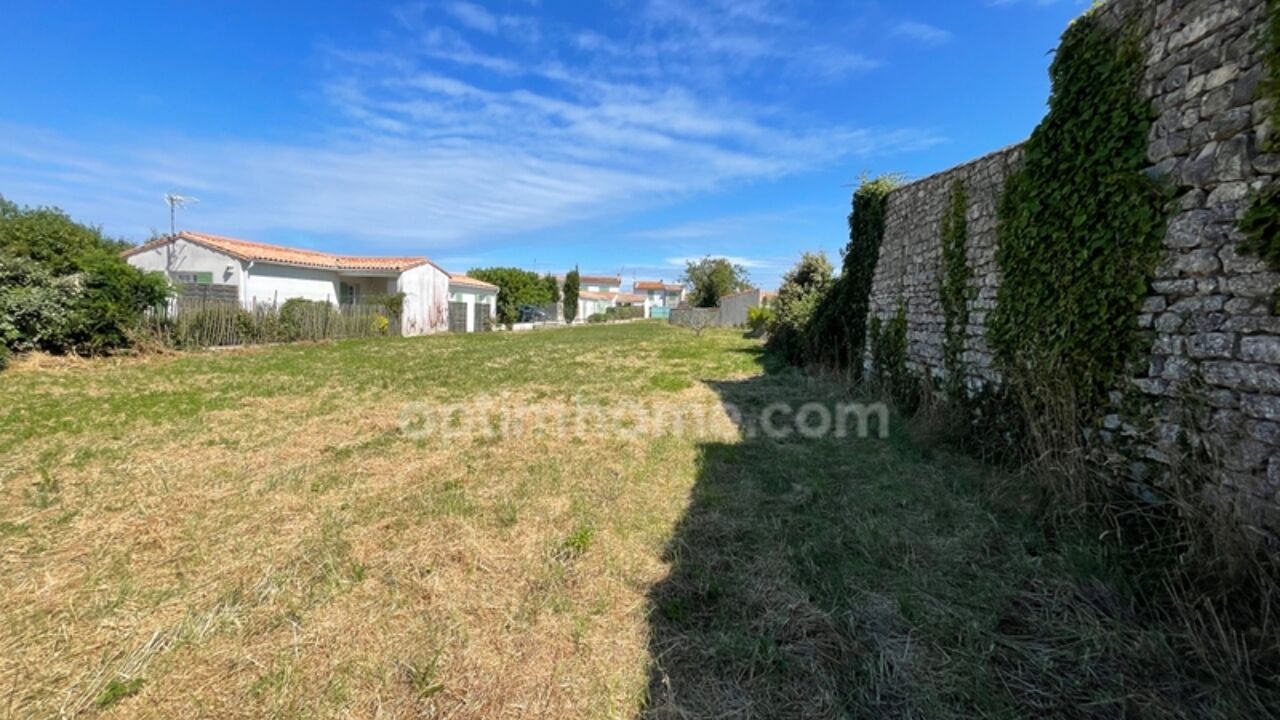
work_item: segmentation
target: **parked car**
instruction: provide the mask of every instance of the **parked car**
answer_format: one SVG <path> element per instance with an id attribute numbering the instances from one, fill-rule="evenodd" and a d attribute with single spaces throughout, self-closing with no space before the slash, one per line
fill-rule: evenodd
<path id="1" fill-rule="evenodd" d="M 518 308 L 518 322 L 524 323 L 527 322 L 544 322 L 548 320 L 548 316 L 546 312 L 535 306 L 531 305 L 523 305 Z"/>

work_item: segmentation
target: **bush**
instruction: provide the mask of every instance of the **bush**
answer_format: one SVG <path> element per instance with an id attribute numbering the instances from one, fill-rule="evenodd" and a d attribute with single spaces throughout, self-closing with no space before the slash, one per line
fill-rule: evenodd
<path id="1" fill-rule="evenodd" d="M 800 362 L 803 358 L 804 342 L 819 303 L 832 284 L 833 269 L 825 254 L 826 253 L 804 253 L 794 268 L 785 274 L 767 326 L 770 346 L 778 351 L 791 362 Z"/>
<path id="2" fill-rule="evenodd" d="M 605 323 L 607 320 L 607 315 L 600 313 L 593 313 L 586 318 L 586 322 L 593 324 Z"/>
<path id="3" fill-rule="evenodd" d="M 756 337 L 763 335 L 774 322 L 775 315 L 771 307 L 765 306 L 748 308 L 747 326 L 751 334 Z"/>
<path id="4" fill-rule="evenodd" d="M 55 208 L 22 208 L 0 197 L 0 342 L 13 351 L 36 349 L 57 353 L 70 352 L 96 354 L 128 346 L 147 310 L 163 305 L 170 292 L 167 280 L 159 273 L 145 273 L 127 264 L 118 254 L 129 245 L 103 236 L 101 230 L 75 222 Z"/>
<path id="5" fill-rule="evenodd" d="M 11 353 L 7 346 L 0 344 L 0 371 L 2 371 L 8 367 Z"/>
<path id="6" fill-rule="evenodd" d="M 625 306 L 612 306 L 605 309 L 605 315 L 606 321 L 615 321 L 637 319 L 643 318 L 644 314 L 643 307 Z"/>

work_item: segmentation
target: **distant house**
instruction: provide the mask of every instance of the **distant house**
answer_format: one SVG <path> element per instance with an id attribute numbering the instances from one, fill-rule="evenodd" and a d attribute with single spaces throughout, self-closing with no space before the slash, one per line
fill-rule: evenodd
<path id="1" fill-rule="evenodd" d="M 666 318 L 668 309 L 678 307 L 683 300 L 685 289 L 683 285 L 667 283 L 660 281 L 636 281 L 633 286 L 633 291 L 645 297 L 645 304 L 647 309 L 646 316 Z"/>
<path id="2" fill-rule="evenodd" d="M 747 324 L 749 308 L 770 305 L 774 298 L 776 298 L 776 293 L 754 288 L 728 294 L 721 297 L 720 302 L 720 324 L 728 326 L 738 326 Z"/>
<path id="3" fill-rule="evenodd" d="M 369 257 L 347 256 L 186 231 L 161 238 L 123 252 L 128 263 L 143 270 L 162 272 L 178 288 L 180 295 L 236 302 L 247 308 L 263 304 L 279 304 L 294 297 L 338 304 L 358 304 L 379 296 L 404 293 L 400 332 L 408 336 L 447 329 L 450 276 L 426 257 Z"/>
<path id="4" fill-rule="evenodd" d="M 498 286 L 460 274 L 451 274 L 449 285 L 449 329 L 453 332 L 475 332 L 489 329 L 496 314 L 497 297 L 499 290 Z"/>
<path id="5" fill-rule="evenodd" d="M 585 291 L 599 293 L 618 293 L 621 289 L 621 278 L 617 276 L 605 276 L 581 275 L 579 279 L 580 283 L 580 290 Z"/>
<path id="6" fill-rule="evenodd" d="M 584 321 L 590 316 L 596 314 L 604 314 L 608 308 L 615 305 L 615 293 L 586 290 L 580 290 L 579 299 L 578 322 Z"/>

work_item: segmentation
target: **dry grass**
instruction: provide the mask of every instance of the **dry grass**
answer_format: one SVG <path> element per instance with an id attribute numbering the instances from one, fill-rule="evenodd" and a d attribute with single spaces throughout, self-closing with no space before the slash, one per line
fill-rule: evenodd
<path id="1" fill-rule="evenodd" d="M 759 405 L 773 399 L 843 398 L 837 384 L 765 369 L 758 343 L 721 330 L 695 334 L 647 322 L 525 334 L 378 340 L 99 361 L 31 357 L 0 377 L 0 637 L 0 717 L 797 717 L 1122 716 L 1141 698 L 1158 697 L 1168 666 L 1137 673 L 1132 663 L 1158 643 L 1127 615 L 1132 599 L 1110 587 L 1094 543 L 1049 547 L 1029 523 L 993 514 L 971 487 L 990 470 L 947 454 L 924 453 L 901 432 L 890 441 L 744 441 L 721 425 L 703 435 L 416 439 L 399 432 L 405 402 L 454 403 L 488 397 L 509 405 L 555 402 Z M 1172 700 L 1175 708 L 1204 708 L 1203 697 Z"/>

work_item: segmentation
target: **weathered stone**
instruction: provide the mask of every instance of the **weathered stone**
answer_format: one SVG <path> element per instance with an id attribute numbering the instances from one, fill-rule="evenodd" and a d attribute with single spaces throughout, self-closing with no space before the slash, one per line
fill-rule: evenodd
<path id="1" fill-rule="evenodd" d="M 1272 295 L 1280 284 L 1280 273 L 1269 272 L 1253 273 L 1228 278 L 1226 282 L 1227 292 L 1240 297 L 1266 298 Z"/>
<path id="2" fill-rule="evenodd" d="M 1240 254 L 1237 244 L 1231 243 L 1223 247 L 1218 253 L 1224 272 L 1231 273 L 1244 273 L 1265 272 L 1267 268 L 1266 262 L 1252 254 Z"/>
<path id="3" fill-rule="evenodd" d="M 1253 168 L 1256 173 L 1267 175 L 1280 175 L 1280 153 L 1272 153 L 1270 154 L 1262 154 L 1255 157 L 1253 161 Z"/>
<path id="4" fill-rule="evenodd" d="M 1280 445 L 1280 424 L 1266 421 L 1249 420 L 1243 422 L 1247 433 L 1256 440 L 1273 445 Z"/>
<path id="5" fill-rule="evenodd" d="M 1238 181 L 1244 179 L 1246 167 L 1251 169 L 1251 163 L 1248 159 L 1248 142 L 1246 137 L 1236 137 L 1220 143 L 1215 155 L 1214 171 L 1214 179 L 1220 182 Z"/>
<path id="6" fill-rule="evenodd" d="M 1243 412 L 1252 417 L 1275 421 L 1280 421 L 1280 396 L 1261 394 L 1245 394 L 1241 396 L 1240 405 Z"/>
<path id="7" fill-rule="evenodd" d="M 1141 312 L 1146 313 L 1155 313 L 1163 311 L 1167 306 L 1167 300 L 1162 296 L 1154 295 L 1156 296 L 1148 296 L 1144 301 L 1141 307 Z"/>
<path id="8" fill-rule="evenodd" d="M 1210 194 L 1208 198 L 1207 203 L 1211 205 L 1220 205 L 1230 203 L 1238 203 L 1248 197 L 1250 193 L 1250 188 L 1248 183 L 1241 181 L 1234 182 L 1225 182 L 1214 189 Z"/>
<path id="9" fill-rule="evenodd" d="M 1181 314 L 1214 312 L 1222 310 L 1227 300 L 1226 296 L 1216 295 L 1188 297 L 1178 300 L 1169 307 L 1169 312 Z"/>
<path id="10" fill-rule="evenodd" d="M 1165 313 L 1158 316 L 1155 321 L 1154 326 L 1157 331 L 1163 333 L 1172 333 L 1180 329 L 1183 323 L 1183 317 L 1175 313 Z"/>
<path id="11" fill-rule="evenodd" d="M 1170 221 L 1164 243 L 1165 247 L 1182 249 L 1199 247 L 1208 240 L 1222 234 L 1215 227 L 1212 213 L 1206 210 L 1194 210 L 1179 214 Z"/>
<path id="12" fill-rule="evenodd" d="M 1241 339 L 1239 359 L 1249 362 L 1255 362 L 1268 363 L 1280 365 L 1280 336 L 1248 336 Z"/>
<path id="13" fill-rule="evenodd" d="M 1280 393 L 1280 368 L 1271 365 L 1233 361 L 1207 361 L 1200 366 L 1205 379 L 1210 384 L 1250 391 L 1258 391 L 1270 393 Z"/>
<path id="14" fill-rule="evenodd" d="M 1203 248 L 1175 254 L 1170 259 L 1169 266 L 1172 271 L 1181 275 L 1200 276 L 1212 274 L 1220 270 L 1221 264 L 1216 252 L 1211 248 Z"/>
<path id="15" fill-rule="evenodd" d="M 1228 358 L 1232 357 L 1235 341 L 1235 336 L 1227 333 L 1199 333 L 1189 337 L 1187 341 L 1187 353 L 1194 358 Z"/>
<path id="16" fill-rule="evenodd" d="M 1188 279 L 1163 279 L 1152 282 L 1152 289 L 1156 292 L 1165 295 L 1175 296 L 1193 294 L 1197 288 L 1194 280 Z"/>

